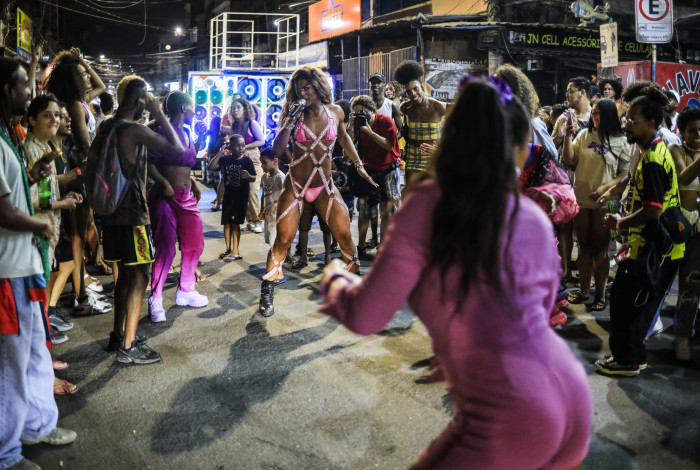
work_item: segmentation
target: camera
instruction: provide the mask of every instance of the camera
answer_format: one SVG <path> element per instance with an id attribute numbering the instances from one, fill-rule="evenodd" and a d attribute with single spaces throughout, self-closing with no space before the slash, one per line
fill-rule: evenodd
<path id="1" fill-rule="evenodd" d="M 352 113 L 353 119 L 353 126 L 359 128 L 365 126 L 370 120 L 370 113 L 365 110 L 360 111 Z"/>

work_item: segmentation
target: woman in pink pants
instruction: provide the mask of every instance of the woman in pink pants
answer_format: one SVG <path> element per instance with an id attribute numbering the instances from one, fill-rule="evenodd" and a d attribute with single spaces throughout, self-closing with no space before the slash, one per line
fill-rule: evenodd
<path id="1" fill-rule="evenodd" d="M 155 250 L 155 261 L 152 271 L 152 292 L 148 302 L 152 322 L 161 322 L 166 320 L 165 311 L 162 305 L 162 293 L 164 284 L 176 253 L 176 242 L 179 242 L 182 259 L 180 280 L 176 295 L 176 304 L 180 306 L 203 307 L 208 304 L 208 298 L 195 290 L 197 264 L 204 248 L 203 231 L 203 224 L 193 191 L 193 184 L 190 174 L 192 166 L 196 163 L 196 147 L 188 130 L 183 125 L 191 125 L 193 116 L 193 103 L 187 93 L 173 92 L 168 95 L 163 105 L 172 125 L 186 150 L 184 154 L 179 156 L 167 155 L 148 151 L 148 174 L 157 184 L 149 191 L 148 199 Z M 155 132 L 161 133 L 160 126 Z"/>
<path id="2" fill-rule="evenodd" d="M 528 155 L 529 117 L 505 83 L 492 76 L 487 80 L 467 79 L 443 126 L 443 134 L 433 159 L 435 177 L 416 186 L 389 224 L 387 239 L 368 274 L 361 279 L 344 270 L 337 259 L 326 268 L 320 291 L 325 301 L 321 311 L 334 317 L 356 333 L 371 334 L 381 330 L 406 300 L 430 333 L 438 369 L 434 375 L 445 380 L 454 404 L 455 418 L 418 458 L 411 469 L 530 470 L 579 468 L 588 450 L 592 421 L 592 401 L 586 373 L 576 357 L 548 323 L 562 271 L 554 241 L 554 229 L 542 209 L 517 190 L 516 165 L 522 166 Z"/>

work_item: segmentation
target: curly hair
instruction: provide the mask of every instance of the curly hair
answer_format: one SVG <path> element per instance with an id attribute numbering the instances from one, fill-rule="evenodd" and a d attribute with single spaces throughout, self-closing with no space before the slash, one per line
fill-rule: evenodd
<path id="1" fill-rule="evenodd" d="M 387 84 L 387 89 L 391 89 L 394 93 L 395 97 L 399 98 L 403 90 L 403 86 L 397 81 L 392 81 Z"/>
<path id="2" fill-rule="evenodd" d="M 659 85 L 651 84 L 655 86 L 648 85 L 641 90 L 640 95 L 635 97 L 630 104 L 630 108 L 639 106 L 641 115 L 648 120 L 653 120 L 657 127 L 661 125 L 664 119 L 665 109 L 668 105 L 668 99 Z"/>
<path id="3" fill-rule="evenodd" d="M 615 79 L 603 79 L 599 81 L 599 87 L 604 93 L 605 85 L 610 84 L 613 89 L 615 94 L 614 99 L 619 99 L 622 97 L 623 87 L 620 81 Z"/>
<path id="4" fill-rule="evenodd" d="M 330 104 L 334 101 L 331 87 L 323 72 L 320 68 L 308 66 L 304 66 L 296 70 L 290 79 L 287 87 L 285 100 L 282 113 L 284 115 L 288 115 L 294 103 L 300 99 L 296 87 L 297 82 L 301 80 L 306 80 L 311 84 L 323 104 Z"/>
<path id="5" fill-rule="evenodd" d="M 255 119 L 255 113 L 252 106 L 250 102 L 241 96 L 240 96 L 233 99 L 229 107 L 229 112 L 231 113 L 231 117 L 233 120 L 233 107 L 235 103 L 239 103 L 243 108 L 243 113 L 244 111 L 243 117 L 244 121 L 250 121 Z"/>
<path id="6" fill-rule="evenodd" d="M 700 107 L 694 106 L 686 106 L 679 114 L 677 120 L 677 124 L 679 132 L 683 133 L 687 125 L 691 122 L 700 120 Z"/>
<path id="7" fill-rule="evenodd" d="M 394 71 L 394 76 L 395 80 L 405 87 L 408 84 L 413 81 L 420 81 L 424 74 L 424 70 L 420 63 L 412 60 L 406 60 L 399 64 Z"/>
<path id="8" fill-rule="evenodd" d="M 44 85 L 47 92 L 54 94 L 57 98 L 66 103 L 71 103 L 84 100 L 87 87 L 83 80 L 78 68 L 80 64 L 80 59 L 71 54 L 69 51 L 61 51 L 54 59 L 51 66 L 52 70 Z"/>
<path id="9" fill-rule="evenodd" d="M 494 74 L 506 82 L 511 89 L 514 95 L 518 96 L 531 118 L 536 116 L 539 108 L 539 98 L 531 81 L 520 69 L 510 64 L 504 64 L 497 69 Z"/>
<path id="10" fill-rule="evenodd" d="M 660 93 L 663 94 L 663 89 L 657 84 L 649 81 L 641 80 L 628 85 L 622 93 L 622 97 L 625 102 L 630 103 L 635 99 L 641 96 L 647 95 L 650 90 L 655 89 Z"/>
<path id="11" fill-rule="evenodd" d="M 360 95 L 353 98 L 352 103 L 352 107 L 359 105 L 364 107 L 368 109 L 373 112 L 377 111 L 376 103 L 372 99 L 372 98 L 366 95 Z"/>

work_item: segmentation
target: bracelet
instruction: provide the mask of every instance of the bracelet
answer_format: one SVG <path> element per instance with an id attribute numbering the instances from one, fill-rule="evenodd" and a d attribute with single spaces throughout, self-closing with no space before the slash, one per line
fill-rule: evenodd
<path id="1" fill-rule="evenodd" d="M 28 182 L 30 186 L 36 184 L 37 182 L 28 172 L 27 175 Z"/>
<path id="2" fill-rule="evenodd" d="M 332 283 L 339 278 L 345 278 L 345 275 L 342 273 L 333 273 L 328 279 L 323 281 L 321 285 L 320 290 L 321 296 L 326 296 Z"/>
<path id="3" fill-rule="evenodd" d="M 285 129 L 291 132 L 294 128 L 294 124 L 291 124 L 287 126 L 286 125 Z"/>
<path id="4" fill-rule="evenodd" d="M 619 231 L 620 231 L 621 227 L 620 229 L 620 223 L 622 219 L 620 217 L 618 220 L 617 218 L 616 226 L 616 230 Z"/>
<path id="5" fill-rule="evenodd" d="M 78 176 L 81 176 L 82 174 L 82 172 L 79 167 L 76 167 L 75 170 Z"/>
<path id="6" fill-rule="evenodd" d="M 359 168 L 364 166 L 364 164 L 359 158 L 358 160 L 353 162 L 355 166 L 355 167 L 359 169 Z"/>

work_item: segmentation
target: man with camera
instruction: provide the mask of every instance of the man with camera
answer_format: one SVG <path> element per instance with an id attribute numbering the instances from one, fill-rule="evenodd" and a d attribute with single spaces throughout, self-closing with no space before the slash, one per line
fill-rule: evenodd
<path id="1" fill-rule="evenodd" d="M 357 203 L 359 240 L 358 249 L 360 258 L 368 258 L 365 245 L 367 232 L 370 222 L 376 224 L 380 212 L 381 216 L 380 234 L 383 236 L 387 228 L 390 215 L 399 207 L 400 197 L 397 160 L 400 155 L 397 132 L 394 122 L 390 116 L 378 114 L 375 102 L 369 96 L 361 95 L 352 100 L 353 112 L 351 118 L 358 153 L 367 171 L 375 182 L 380 186 L 376 189 L 371 187 L 361 188 Z"/>

